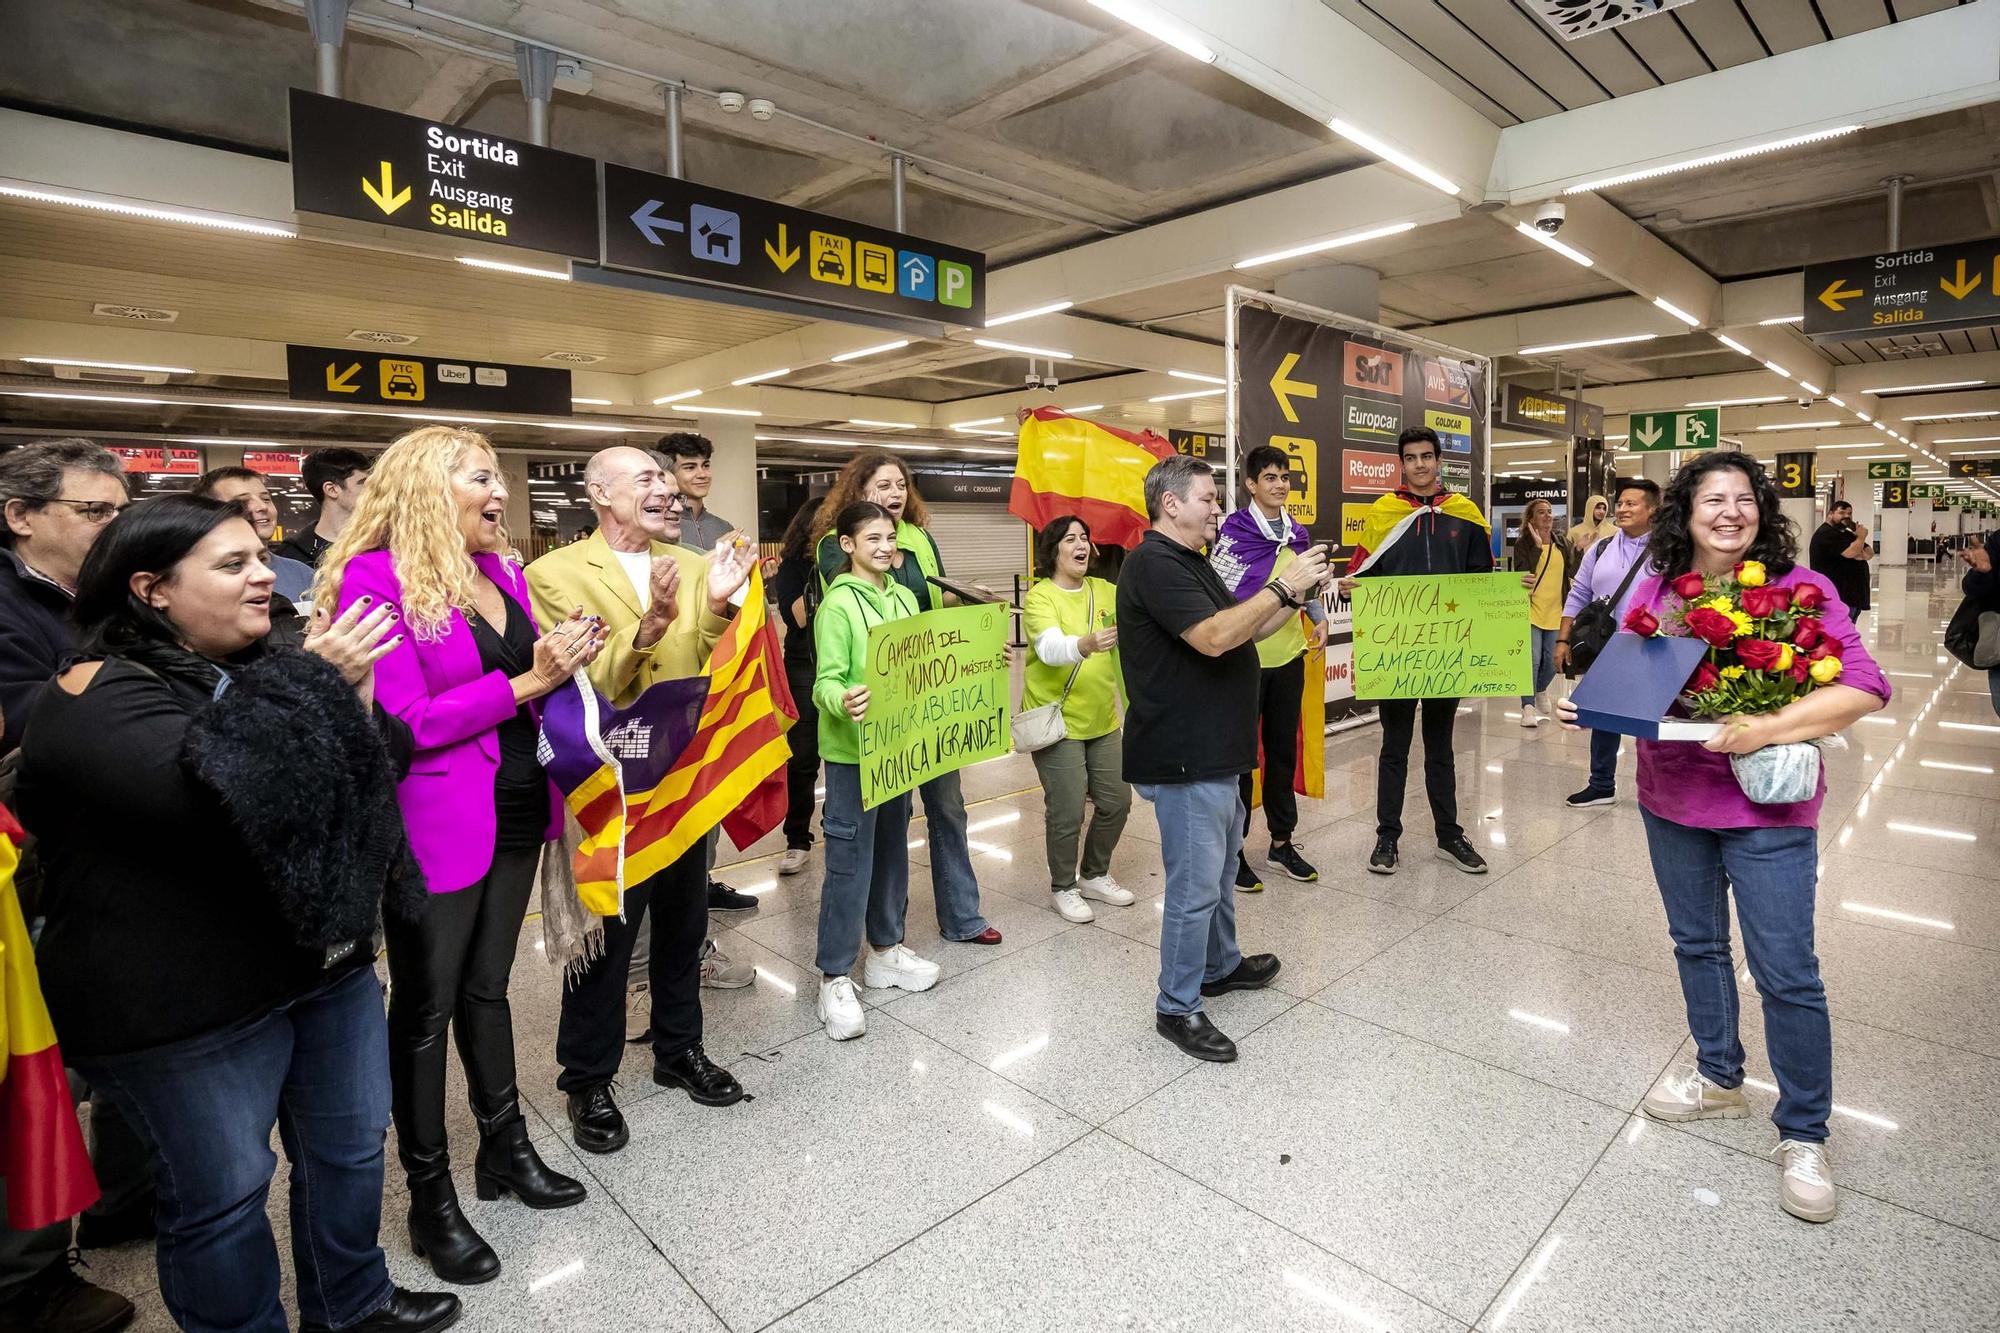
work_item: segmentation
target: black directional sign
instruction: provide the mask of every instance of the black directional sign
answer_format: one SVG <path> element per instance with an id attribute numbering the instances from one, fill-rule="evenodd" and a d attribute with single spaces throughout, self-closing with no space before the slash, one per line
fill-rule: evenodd
<path id="1" fill-rule="evenodd" d="M 444 236 L 595 260 L 598 252 L 595 163 L 591 159 L 295 89 L 289 95 L 294 204 L 297 209 Z"/>
<path id="2" fill-rule="evenodd" d="M 1984 478 L 2000 477 L 2000 459 L 1956 459 L 1950 461 L 1947 466 L 1950 473 L 1958 476 Z"/>
<path id="3" fill-rule="evenodd" d="M 1780 498 L 1810 498 L 1814 497 L 1817 480 L 1815 454 L 1811 452 L 1789 452 L 1777 454 L 1775 461 L 1774 478 Z"/>
<path id="4" fill-rule="evenodd" d="M 974 327 L 984 327 L 986 271 L 982 254 L 615 164 L 604 165 L 604 257 L 607 265 L 782 295 L 847 308 L 909 316 Z"/>
<path id="5" fill-rule="evenodd" d="M 467 358 L 439 358 L 287 345 L 289 395 L 292 399 L 366 406 L 396 406 L 454 411 L 497 412 L 570 416 L 571 375 L 568 370 L 508 364 Z"/>
<path id="6" fill-rule="evenodd" d="M 1804 334 L 1820 341 L 1841 341 L 1892 336 L 1897 334 L 2000 324 L 2000 237 L 1961 245 L 1920 248 L 1807 266 L 1804 275 Z"/>

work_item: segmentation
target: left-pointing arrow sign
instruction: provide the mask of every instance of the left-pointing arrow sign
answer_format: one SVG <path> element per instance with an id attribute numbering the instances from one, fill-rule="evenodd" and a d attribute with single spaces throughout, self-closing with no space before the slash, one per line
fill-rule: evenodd
<path id="1" fill-rule="evenodd" d="M 365 177 L 361 181 L 361 189 L 385 215 L 392 215 L 411 199 L 411 188 L 407 185 L 399 191 L 394 190 L 392 167 L 388 161 L 380 161 L 381 182 L 379 186 Z"/>
<path id="2" fill-rule="evenodd" d="M 329 391 L 350 394 L 359 392 L 359 386 L 353 381 L 361 368 L 360 362 L 356 362 L 337 375 L 333 364 L 328 364 L 325 369 L 326 386 Z"/>
<path id="3" fill-rule="evenodd" d="M 661 200 L 649 199 L 630 216 L 630 220 L 648 242 L 656 246 L 665 246 L 660 231 L 685 232 L 685 224 L 680 221 L 659 216 L 658 211 L 663 205 Z"/>

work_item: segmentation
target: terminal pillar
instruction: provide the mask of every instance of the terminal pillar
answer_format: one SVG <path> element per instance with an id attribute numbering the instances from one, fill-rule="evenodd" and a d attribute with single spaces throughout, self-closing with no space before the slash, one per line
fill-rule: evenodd
<path id="1" fill-rule="evenodd" d="M 1380 312 L 1379 287 L 1380 275 L 1377 271 L 1351 265 L 1329 265 L 1324 267 L 1284 274 L 1277 278 L 1275 292 L 1282 298 L 1362 320 L 1378 321 Z"/>
<path id="2" fill-rule="evenodd" d="M 702 432 L 714 446 L 712 461 L 712 484 L 708 502 L 709 509 L 739 526 L 754 544 L 758 539 L 757 449 L 755 418 L 711 417 L 701 423 Z M 783 534 L 773 533 L 768 537 L 775 542 Z"/>
<path id="3" fill-rule="evenodd" d="M 517 42 L 515 46 L 516 63 L 528 111 L 528 140 L 539 146 L 549 146 L 549 116 L 557 58 L 555 52 L 549 49 Z"/>
<path id="4" fill-rule="evenodd" d="M 305 0 L 304 10 L 315 45 L 316 91 L 323 95 L 337 97 L 342 95 L 344 36 L 350 0 Z"/>

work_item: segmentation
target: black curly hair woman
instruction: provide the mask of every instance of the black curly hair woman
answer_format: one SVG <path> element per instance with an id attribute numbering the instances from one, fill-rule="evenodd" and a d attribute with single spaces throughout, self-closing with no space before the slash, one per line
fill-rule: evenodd
<path id="1" fill-rule="evenodd" d="M 1734 469 L 1746 478 L 1757 505 L 1758 522 L 1754 537 L 1739 559 L 1762 563 L 1772 578 L 1784 576 L 1798 563 L 1799 545 L 1796 525 L 1782 512 L 1776 487 L 1758 459 L 1736 452 L 1718 450 L 1700 454 L 1677 470 L 1665 490 L 1653 522 L 1647 556 L 1653 569 L 1669 580 L 1695 569 L 1697 553 L 1692 527 L 1696 497 L 1705 478 L 1721 469 Z"/>

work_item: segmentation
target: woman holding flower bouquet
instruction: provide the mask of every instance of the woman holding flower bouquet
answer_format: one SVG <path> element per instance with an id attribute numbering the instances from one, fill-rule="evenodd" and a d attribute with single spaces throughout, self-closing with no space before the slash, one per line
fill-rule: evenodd
<path id="1" fill-rule="evenodd" d="M 1767 1053 L 1780 1092 L 1774 1114 L 1784 1210 L 1807 1221 L 1830 1221 L 1837 1199 L 1825 1152 L 1832 1091 L 1831 1027 L 1814 944 L 1818 817 L 1826 789 L 1814 751 L 1797 745 L 1839 733 L 1886 703 L 1890 690 L 1827 579 L 1797 564 L 1797 535 L 1760 463 L 1741 453 L 1714 451 L 1683 466 L 1668 487 L 1654 525 L 1649 553 L 1659 576 L 1640 582 L 1631 599 L 1625 632 L 1701 638 L 1710 648 L 1682 693 L 1689 712 L 1722 722 L 1721 734 L 1706 742 L 1638 741 L 1638 794 L 1697 1052 L 1696 1067 L 1668 1072 L 1643 1099 L 1646 1115 L 1669 1121 L 1744 1117 L 1744 1051 L 1738 1036 L 1739 997 L 1731 959 L 1730 902 L 1732 890 L 1747 962 L 1763 1004 Z M 1565 700 L 1558 712 L 1573 723 L 1575 708 Z"/>

